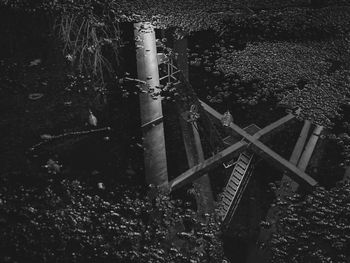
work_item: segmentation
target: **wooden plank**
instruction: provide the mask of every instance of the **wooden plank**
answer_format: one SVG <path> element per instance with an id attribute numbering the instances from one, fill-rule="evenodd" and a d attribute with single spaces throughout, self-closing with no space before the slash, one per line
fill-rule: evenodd
<path id="1" fill-rule="evenodd" d="M 300 134 L 296 144 L 293 150 L 290 160 L 290 162 L 296 165 L 297 165 L 305 145 L 311 125 L 311 123 L 309 120 L 305 120 L 304 123 L 303 127 Z"/>
<path id="2" fill-rule="evenodd" d="M 217 120 L 221 121 L 221 120 L 223 116 L 223 115 L 218 112 L 211 107 L 207 104 L 201 100 L 199 100 L 201 104 L 205 111 L 209 113 L 209 114 L 217 119 Z"/>
<path id="3" fill-rule="evenodd" d="M 260 139 L 261 141 L 265 141 L 269 139 L 272 135 L 284 128 L 284 126 L 295 118 L 295 116 L 291 114 L 288 114 L 280 119 L 268 125 L 254 134 L 254 136 L 256 139 Z"/>
<path id="4" fill-rule="evenodd" d="M 240 136 L 234 136 L 230 135 L 224 138 L 223 137 L 223 142 L 227 145 L 231 145 L 237 142 L 243 138 Z M 258 131 L 261 129 L 257 126 L 258 125 L 252 124 L 242 129 L 246 130 L 245 131 L 251 135 L 253 135 Z"/>
<path id="5" fill-rule="evenodd" d="M 265 159 L 269 161 L 278 168 L 287 172 L 291 174 L 291 176 L 295 181 L 299 182 L 305 186 L 311 186 L 313 187 L 317 185 L 317 181 L 316 181 L 311 177 L 291 163 L 273 151 L 261 142 L 254 137 L 256 136 L 251 136 L 238 126 L 231 122 L 230 127 L 239 133 L 243 137 L 250 142 L 251 147 L 254 152 L 261 156 Z"/>
<path id="6" fill-rule="evenodd" d="M 264 128 L 259 130 L 258 132 L 254 134 L 255 139 L 260 139 L 261 141 L 265 141 L 270 137 L 276 132 L 280 131 L 283 127 L 295 118 L 295 116 L 291 114 L 289 114 L 284 117 L 270 124 Z M 223 115 L 221 114 L 211 107 L 204 102 L 200 100 L 200 102 L 202 106 L 208 113 L 214 117 L 219 121 L 220 121 Z M 238 132 L 234 129 L 232 129 L 233 132 L 240 136 L 242 136 L 242 134 Z"/>
<path id="7" fill-rule="evenodd" d="M 259 127 L 255 124 L 251 124 L 243 129 L 245 130 L 245 131 L 251 135 L 253 135 L 261 129 L 260 127 Z"/>
<path id="8" fill-rule="evenodd" d="M 276 206 L 271 206 L 267 212 L 266 221 L 271 223 L 271 227 L 267 228 L 261 227 L 260 229 L 260 233 L 258 237 L 258 242 L 255 244 L 260 244 L 263 242 L 269 241 L 274 233 L 276 232 L 276 222 L 278 222 L 281 215 L 285 209 L 284 207 Z M 304 124 L 289 160 L 292 164 L 297 165 L 299 159 L 301 155 L 311 126 L 311 122 L 305 119 Z M 299 186 L 296 182 L 291 179 L 288 175 L 284 174 L 283 175 L 280 186 L 276 191 L 276 197 L 282 201 L 286 201 L 287 197 L 292 196 L 294 192 L 296 192 Z M 264 255 L 266 253 L 258 246 L 253 245 L 250 250 L 250 255 L 258 252 Z"/>
<path id="9" fill-rule="evenodd" d="M 317 181 L 298 168 L 282 157 L 273 151 L 257 139 L 264 135 L 260 130 L 257 136 L 252 136 L 235 124 L 231 122 L 230 128 L 236 133 L 248 140 L 250 144 L 253 151 L 267 160 L 276 167 L 289 173 L 294 180 L 307 187 L 313 187 L 317 185 Z M 203 108 L 207 110 L 210 114 L 220 120 L 222 115 L 216 111 L 205 103 L 201 101 Z M 268 129 L 263 129 L 265 133 L 270 132 L 278 125 L 271 124 Z M 291 118 L 286 118 L 283 123 L 287 120 L 291 120 Z M 281 123 L 279 120 L 277 123 Z"/>
<path id="10" fill-rule="evenodd" d="M 313 152 L 315 148 L 319 138 L 323 130 L 323 126 L 317 125 L 314 130 L 308 142 L 305 147 L 305 149 L 300 158 L 298 163 L 298 167 L 302 170 L 305 171 L 311 158 Z"/>
<path id="11" fill-rule="evenodd" d="M 198 129 L 197 124 L 189 122 L 183 118 L 183 115 L 190 109 L 192 104 L 182 99 L 187 95 L 180 91 L 181 96 L 176 97 L 175 102 L 178 109 L 180 126 L 182 131 L 182 136 L 186 152 L 187 161 L 190 168 L 204 161 L 205 159 L 200 137 Z M 203 174 L 202 176 L 193 182 L 195 190 L 199 193 L 194 197 L 196 198 L 197 210 L 199 216 L 203 215 L 206 213 L 214 213 L 214 200 L 213 193 L 209 176 L 207 174 Z M 187 51 L 188 40 L 186 37 L 174 40 L 173 45 L 174 50 L 177 54 L 177 58 L 176 61 L 172 61 L 178 68 L 181 72 L 183 79 L 188 80 L 189 78 L 189 69 Z M 190 88 L 188 85 L 185 89 L 190 93 Z M 195 104 L 199 104 L 197 100 Z M 196 97 L 192 98 L 196 100 Z"/>
<path id="12" fill-rule="evenodd" d="M 224 138 L 223 139 L 224 144 L 229 145 L 231 145 L 239 141 L 240 140 L 236 138 L 230 135 L 231 136 L 228 136 Z"/>
<path id="13" fill-rule="evenodd" d="M 304 172 L 288 161 L 273 151 L 262 143 L 258 141 L 252 143 L 252 150 L 257 154 L 264 158 L 264 159 L 268 161 L 277 168 L 281 170 L 285 171 L 289 174 L 291 178 L 304 186 L 308 188 L 317 186 L 317 181 L 315 180 Z"/>
<path id="14" fill-rule="evenodd" d="M 247 142 L 241 141 L 230 146 L 212 157 L 209 158 L 203 162 L 191 168 L 169 182 L 169 187 L 170 191 L 189 183 L 198 178 L 212 169 L 220 165 L 224 162 L 232 159 L 235 154 L 243 150 L 247 147 Z"/>

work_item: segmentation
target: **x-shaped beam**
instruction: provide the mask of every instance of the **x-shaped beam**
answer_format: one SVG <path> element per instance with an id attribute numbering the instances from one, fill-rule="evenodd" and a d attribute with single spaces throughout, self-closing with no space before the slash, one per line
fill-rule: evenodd
<path id="1" fill-rule="evenodd" d="M 234 155 L 242 151 L 248 147 L 251 150 L 278 168 L 288 173 L 296 181 L 301 185 L 307 188 L 312 188 L 317 185 L 317 181 L 299 169 L 293 164 L 288 161 L 272 150 L 262 142 L 265 141 L 274 133 L 282 128 L 287 123 L 296 117 L 292 114 L 288 114 L 288 115 L 271 124 L 260 130 L 253 135 L 249 134 L 234 123 L 230 123 L 231 130 L 236 134 L 244 138 L 238 142 L 237 142 L 201 163 L 191 168 L 180 175 L 176 178 L 169 182 L 169 187 L 171 191 L 195 180 L 212 169 L 233 158 Z M 207 112 L 218 120 L 221 120 L 222 115 L 202 101 L 199 102 Z"/>

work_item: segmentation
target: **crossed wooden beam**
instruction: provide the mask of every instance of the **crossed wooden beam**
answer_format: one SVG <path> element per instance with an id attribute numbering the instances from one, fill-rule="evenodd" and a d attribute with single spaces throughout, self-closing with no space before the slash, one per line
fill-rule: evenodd
<path id="1" fill-rule="evenodd" d="M 286 172 L 290 175 L 291 178 L 306 188 L 311 189 L 317 185 L 317 181 L 308 175 L 293 164 L 276 153 L 263 143 L 268 140 L 271 136 L 283 128 L 288 123 L 296 117 L 291 113 L 282 118 L 261 129 L 253 135 L 248 134 L 247 132 L 232 122 L 229 127 L 233 130 L 231 131 L 243 139 L 237 142 L 201 163 L 187 170 L 176 178 L 169 182 L 169 187 L 170 191 L 174 190 L 197 179 L 208 172 L 212 169 L 219 166 L 224 162 L 231 160 L 234 156 L 247 148 L 269 162 L 277 168 Z M 205 111 L 219 121 L 221 120 L 223 115 L 218 112 L 202 101 L 200 102 Z"/>

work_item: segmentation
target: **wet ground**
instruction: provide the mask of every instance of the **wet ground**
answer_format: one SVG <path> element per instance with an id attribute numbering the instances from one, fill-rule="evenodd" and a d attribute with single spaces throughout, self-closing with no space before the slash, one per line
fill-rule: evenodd
<path id="1" fill-rule="evenodd" d="M 43 176 L 49 172 L 52 179 L 75 178 L 87 183 L 92 187 L 97 188 L 99 183 L 110 186 L 123 182 L 139 184 L 143 182 L 142 173 L 142 151 L 139 124 L 139 113 L 137 96 L 122 98 L 120 91 L 108 84 L 103 92 L 96 88 L 90 78 L 84 75 L 74 75 L 71 68 L 53 39 L 48 39 L 47 26 L 38 31 L 38 25 L 42 24 L 39 19 L 35 24 L 24 25 L 19 21 L 10 28 L 2 28 L 10 37 L 1 39 L 0 74 L 0 176 L 7 176 L 13 173 Z M 270 203 L 274 197 L 269 187 L 270 181 L 277 181 L 280 173 L 261 160 L 243 200 L 237 226 L 244 229 L 255 225 L 246 236 L 250 239 L 257 235 L 258 223 L 265 215 Z M 229 109 L 237 116 L 236 121 L 242 128 L 253 121 L 263 127 L 277 117 L 283 115 L 283 111 L 278 111 L 268 103 L 248 110 L 242 108 L 228 99 L 224 104 L 213 104 L 222 111 Z M 184 151 L 172 146 L 177 145 L 182 140 L 172 106 L 168 105 L 164 109 L 166 117 L 165 129 L 172 132 L 167 134 L 169 169 L 172 177 L 187 168 L 177 165 L 183 158 Z M 327 175 L 330 171 L 337 174 L 332 181 L 336 180 L 342 173 L 342 168 L 338 166 L 340 156 L 337 147 L 330 145 L 326 150 L 334 153 L 333 157 L 325 159 L 321 180 L 328 182 Z M 287 159 L 294 142 L 284 140 L 285 136 L 297 136 L 298 130 L 286 130 L 275 138 L 271 144 L 277 152 Z M 202 99 L 208 94 L 200 88 L 204 85 L 200 76 L 206 74 L 202 69 L 191 68 L 193 83 Z M 98 120 L 97 126 L 89 124 L 89 109 Z M 205 85 L 213 85 L 218 78 L 212 76 Z M 244 224 L 251 215 L 255 213 L 255 219 L 248 224 Z M 112 129 L 98 132 L 92 130 L 109 127 Z M 243 207 L 259 207 L 259 212 Z M 47 135 L 62 137 L 47 140 Z M 241 239 L 229 240 L 230 244 L 235 241 L 239 243 Z M 215 179 L 220 171 L 212 174 Z M 223 182 L 216 182 L 217 186 L 222 186 Z M 60 166 L 49 165 L 53 162 Z M 219 187 L 215 190 L 220 191 Z"/>

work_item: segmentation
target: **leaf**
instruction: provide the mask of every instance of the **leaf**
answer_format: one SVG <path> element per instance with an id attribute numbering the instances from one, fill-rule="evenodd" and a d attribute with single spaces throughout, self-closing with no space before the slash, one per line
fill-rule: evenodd
<path id="1" fill-rule="evenodd" d="M 53 136 L 49 134 L 44 134 L 40 135 L 40 138 L 44 140 L 49 140 L 53 138 Z"/>
<path id="2" fill-rule="evenodd" d="M 36 59 L 32 61 L 29 63 L 29 65 L 30 67 L 39 65 L 42 61 L 41 59 Z"/>

